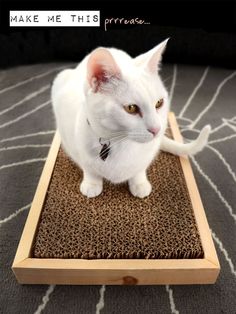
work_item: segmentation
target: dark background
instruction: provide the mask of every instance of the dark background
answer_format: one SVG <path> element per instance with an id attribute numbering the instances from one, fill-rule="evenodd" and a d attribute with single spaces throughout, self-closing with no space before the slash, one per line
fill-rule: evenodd
<path id="1" fill-rule="evenodd" d="M 98 46 L 112 46 L 123 49 L 133 56 L 137 55 L 151 48 L 166 38 L 171 37 L 164 58 L 164 62 L 172 62 L 198 64 L 204 64 L 235 68 L 236 64 L 236 1 L 141 1 L 106 1 L 100 2 L 96 1 L 65 1 L 61 4 L 56 1 L 44 1 L 1 1 L 0 6 L 0 67 L 4 68 L 22 64 L 45 62 L 68 61 L 79 61 L 90 51 Z M 21 10 L 45 9 L 52 10 L 82 10 L 97 9 L 101 11 L 101 28 L 88 27 L 58 28 L 10 28 L 8 24 L 9 10 Z M 144 18 L 151 25 L 123 26 L 117 25 L 109 26 L 108 31 L 104 31 L 104 20 L 111 17 Z"/>

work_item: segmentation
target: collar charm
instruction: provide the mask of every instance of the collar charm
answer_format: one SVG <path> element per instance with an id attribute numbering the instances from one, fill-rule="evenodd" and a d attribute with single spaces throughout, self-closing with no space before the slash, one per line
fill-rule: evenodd
<path id="1" fill-rule="evenodd" d="M 101 144 L 102 148 L 99 154 L 100 158 L 104 161 L 106 160 L 110 152 L 110 141 L 109 141 L 106 143 L 102 143 L 102 140 L 103 139 L 99 138 L 99 143 Z"/>
<path id="2" fill-rule="evenodd" d="M 102 147 L 100 152 L 99 154 L 100 158 L 104 161 L 106 160 L 110 152 L 110 141 L 107 141 L 107 143 L 103 143 L 102 140 L 102 138 L 99 138 L 99 143 L 100 143 Z M 87 118 L 87 123 L 90 127 L 91 126 L 89 121 Z"/>

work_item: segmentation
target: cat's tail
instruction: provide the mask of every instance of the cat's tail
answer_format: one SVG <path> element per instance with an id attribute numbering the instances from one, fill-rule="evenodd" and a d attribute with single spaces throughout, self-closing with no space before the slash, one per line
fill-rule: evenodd
<path id="1" fill-rule="evenodd" d="M 199 152 L 206 146 L 211 129 L 211 125 L 206 125 L 201 131 L 197 139 L 189 143 L 184 144 L 179 142 L 177 142 L 165 136 L 163 137 L 161 145 L 161 150 L 180 156 L 183 155 L 193 155 Z"/>

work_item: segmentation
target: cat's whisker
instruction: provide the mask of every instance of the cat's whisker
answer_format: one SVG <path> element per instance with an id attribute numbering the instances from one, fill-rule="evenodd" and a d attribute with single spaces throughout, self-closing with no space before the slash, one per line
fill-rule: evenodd
<path id="1" fill-rule="evenodd" d="M 128 141 L 125 141 L 125 140 L 121 143 L 125 145 L 122 145 L 120 150 L 119 153 L 121 153 L 125 150 L 127 153 L 126 152 L 126 156 L 131 154 L 129 154 L 129 150 L 127 150 L 127 147 Z M 119 168 L 119 163 L 117 163 L 113 166 L 112 171 L 114 173 L 118 172 L 117 171 L 118 166 Z"/>
<path id="2" fill-rule="evenodd" d="M 124 141 L 129 137 L 126 136 L 124 137 L 123 137 L 116 141 L 112 143 L 109 147 L 109 149 L 110 149 L 115 146 L 115 145 L 123 143 L 121 142 Z"/>
<path id="3" fill-rule="evenodd" d="M 124 131 L 116 131 L 114 132 L 108 132 L 107 135 L 107 139 L 110 139 L 111 136 L 121 135 L 125 135 L 128 133 Z"/>
<path id="4" fill-rule="evenodd" d="M 109 150 L 110 149 L 115 145 L 121 142 L 124 138 L 123 136 L 121 138 L 117 139 L 118 140 L 114 142 L 109 146 Z M 100 144 L 96 147 L 100 147 L 101 149 L 102 145 Z M 95 158 L 100 157 L 100 153 L 99 155 Z"/>
<path id="5" fill-rule="evenodd" d="M 107 140 L 112 140 L 113 137 L 116 136 L 124 135 L 125 137 L 127 134 L 127 132 L 121 131 L 123 132 L 119 132 L 109 133 L 107 137 Z"/>
<path id="6" fill-rule="evenodd" d="M 110 140 L 105 140 L 105 142 L 110 142 L 114 140 L 119 139 L 124 136 L 122 135 L 120 135 L 115 137 L 108 139 Z M 100 143 L 97 145 L 93 146 L 92 150 L 93 149 L 97 149 L 95 148 L 101 147 L 102 144 Z"/>
<path id="7" fill-rule="evenodd" d="M 125 136 L 127 137 L 124 137 L 117 141 L 113 143 L 109 146 L 109 150 L 113 147 L 118 144 L 121 144 L 123 140 L 124 141 L 129 137 Z M 97 155 L 95 160 L 96 160 L 100 159 L 100 155 L 101 154 Z"/>
<path id="8" fill-rule="evenodd" d="M 127 133 L 123 132 L 121 132 L 121 133 L 117 135 L 117 134 L 114 133 L 115 136 L 110 137 L 112 136 L 110 136 L 106 138 L 107 137 L 101 137 L 101 141 L 103 142 L 107 142 L 109 141 L 111 142 L 116 139 L 120 137 L 128 136 L 127 135 Z"/>
<path id="9" fill-rule="evenodd" d="M 149 133 L 145 132 L 132 132 L 131 136 L 140 136 L 149 137 Z"/>

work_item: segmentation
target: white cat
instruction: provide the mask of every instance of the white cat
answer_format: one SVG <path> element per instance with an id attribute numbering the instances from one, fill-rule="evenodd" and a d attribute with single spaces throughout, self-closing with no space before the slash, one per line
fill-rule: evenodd
<path id="1" fill-rule="evenodd" d="M 166 45 L 166 40 L 148 52 L 132 59 L 128 54 L 120 50 L 112 48 L 97 48 L 84 58 L 82 62 L 74 69 L 68 69 L 61 72 L 56 78 L 52 87 L 52 100 L 56 121 L 65 151 L 83 171 L 83 180 L 80 186 L 80 190 L 86 197 L 94 197 L 100 194 L 103 188 L 103 178 L 115 183 L 128 181 L 130 191 L 135 196 L 142 198 L 149 195 L 152 188 L 146 176 L 146 170 L 160 149 L 177 155 L 197 153 L 206 145 L 210 130 L 210 126 L 206 126 L 195 141 L 187 144 L 178 143 L 168 138 L 164 135 L 167 125 L 167 117 L 169 109 L 168 94 L 157 72 L 161 57 Z"/>

